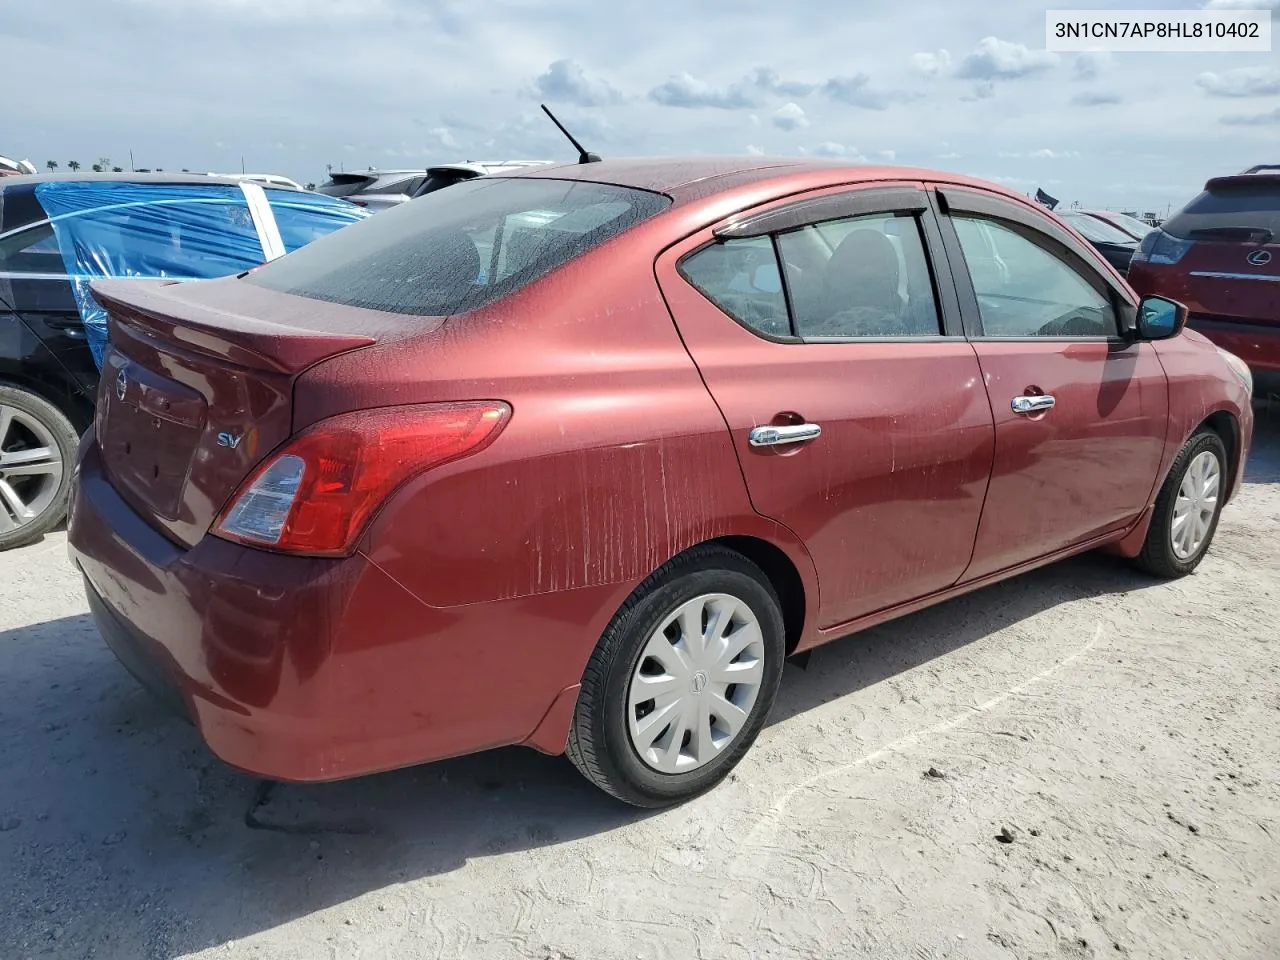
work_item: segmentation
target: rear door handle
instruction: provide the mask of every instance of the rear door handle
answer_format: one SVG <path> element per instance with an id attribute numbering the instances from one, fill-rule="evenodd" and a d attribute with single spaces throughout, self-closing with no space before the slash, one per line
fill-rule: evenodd
<path id="1" fill-rule="evenodd" d="M 1056 402 L 1055 397 L 1051 395 L 1026 395 L 1013 398 L 1011 402 L 1012 411 L 1016 414 L 1025 415 L 1046 411 L 1054 407 Z"/>
<path id="2" fill-rule="evenodd" d="M 749 444 L 754 447 L 768 447 L 801 442 L 816 439 L 821 435 L 821 426 L 817 424 L 804 423 L 796 425 L 774 426 L 764 426 L 753 428 L 749 434 Z"/>

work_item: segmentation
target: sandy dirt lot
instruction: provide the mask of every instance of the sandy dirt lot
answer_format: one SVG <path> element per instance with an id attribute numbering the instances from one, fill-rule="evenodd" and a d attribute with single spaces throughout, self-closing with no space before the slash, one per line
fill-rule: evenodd
<path id="1" fill-rule="evenodd" d="M 1244 494 L 1227 510 L 1211 554 L 1194 577 L 1158 584 L 1103 556 L 1082 557 L 818 650 L 806 671 L 789 667 L 771 725 L 729 783 L 693 804 L 653 815 L 621 807 L 589 788 L 564 761 L 513 749 L 326 787 L 282 786 L 255 805 L 256 782 L 223 768 L 188 728 L 153 706 L 97 639 L 60 534 L 0 558 L 0 958 L 517 958 L 595 960 L 867 957 L 888 960 L 1130 957 L 1276 960 L 1280 944 L 1280 409 L 1262 412 Z"/>

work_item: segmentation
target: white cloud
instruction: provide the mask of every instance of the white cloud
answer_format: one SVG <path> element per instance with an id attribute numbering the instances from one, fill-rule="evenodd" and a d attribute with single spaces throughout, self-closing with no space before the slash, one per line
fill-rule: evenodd
<path id="1" fill-rule="evenodd" d="M 877 152 L 877 156 L 888 162 L 892 162 L 896 160 L 896 151 L 892 149 L 885 149 Z"/>
<path id="2" fill-rule="evenodd" d="M 1073 79 L 1085 81 L 1096 79 L 1111 62 L 1110 52 L 1105 51 L 1089 51 L 1076 54 L 1072 62 Z"/>
<path id="3" fill-rule="evenodd" d="M 665 82 L 649 92 L 650 99 L 659 104 L 672 107 L 695 108 L 741 109 L 757 106 L 760 99 L 739 84 L 724 88 L 717 88 L 687 73 L 681 73 L 671 77 Z"/>
<path id="4" fill-rule="evenodd" d="M 912 55 L 911 62 L 914 69 L 925 76 L 934 77 L 947 73 L 951 69 L 952 61 L 950 53 L 945 49 L 940 49 L 935 52 L 919 52 Z"/>
<path id="5" fill-rule="evenodd" d="M 1029 49 L 1026 45 L 1002 40 L 990 35 L 979 42 L 974 51 L 964 58 L 957 71 L 957 77 L 982 80 L 1020 78 L 1052 67 L 1058 63 L 1058 56 L 1051 51 Z"/>
<path id="6" fill-rule="evenodd" d="M 569 59 L 561 59 L 551 63 L 545 72 L 535 79 L 533 92 L 538 96 L 554 102 L 559 101 L 586 107 L 594 107 L 615 104 L 621 101 L 622 97 L 619 91 L 602 79 L 589 75 L 579 63 Z"/>
<path id="7" fill-rule="evenodd" d="M 832 141 L 824 141 L 806 152 L 822 157 L 846 159 L 855 162 L 865 162 L 866 158 L 857 148 Z"/>
<path id="8" fill-rule="evenodd" d="M 1246 67 L 1226 71 L 1221 73 L 1205 72 L 1196 77 L 1196 82 L 1209 96 L 1226 97 L 1243 97 L 1280 95 L 1280 68 L 1270 67 Z"/>
<path id="9" fill-rule="evenodd" d="M 1071 159 L 1079 156 L 1079 152 L 1073 150 L 1057 151 L 1047 148 L 1042 148 L 1034 151 L 1029 154 L 1030 157 L 1036 159 Z"/>
<path id="10" fill-rule="evenodd" d="M 793 101 L 780 108 L 773 114 L 772 123 L 781 130 L 792 131 L 810 126 L 811 122 L 802 108 Z"/>
<path id="11" fill-rule="evenodd" d="M 863 72 L 849 77 L 833 77 L 822 85 L 822 92 L 832 99 L 845 104 L 871 110 L 884 110 L 894 103 L 913 99 L 918 95 L 900 91 L 878 90 L 872 86 L 870 77 Z"/>
<path id="12" fill-rule="evenodd" d="M 1092 107 L 1121 104 L 1124 100 L 1122 94 L 1106 91 L 1084 91 L 1073 96 L 1070 101 L 1071 106 L 1084 107 Z"/>
<path id="13" fill-rule="evenodd" d="M 1280 106 L 1274 110 L 1262 113 L 1241 115 L 1230 115 L 1222 118 L 1221 122 L 1228 125 L 1243 126 L 1280 125 Z"/>
<path id="14" fill-rule="evenodd" d="M 757 156 L 761 156 L 765 154 L 765 151 L 759 146 L 752 144 L 748 144 L 745 149 L 748 155 Z"/>
<path id="15" fill-rule="evenodd" d="M 936 159 L 947 160 L 957 159 L 961 158 L 961 154 L 953 151 L 948 151 L 937 155 Z"/>

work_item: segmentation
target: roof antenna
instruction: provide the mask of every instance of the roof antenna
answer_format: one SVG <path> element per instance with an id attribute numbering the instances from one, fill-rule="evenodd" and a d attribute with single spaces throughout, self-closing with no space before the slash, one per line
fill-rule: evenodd
<path id="1" fill-rule="evenodd" d="M 552 121 L 579 152 L 579 163 L 584 164 L 594 162 L 600 162 L 601 158 L 597 155 L 586 151 L 583 147 L 554 115 L 545 104 L 540 104 L 541 108 Z"/>

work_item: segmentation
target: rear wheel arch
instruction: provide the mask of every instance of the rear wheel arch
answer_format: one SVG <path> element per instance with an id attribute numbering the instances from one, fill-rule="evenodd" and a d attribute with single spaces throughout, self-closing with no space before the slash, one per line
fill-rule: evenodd
<path id="1" fill-rule="evenodd" d="M 783 615 L 787 656 L 794 654 L 802 637 L 806 621 L 806 594 L 803 580 L 797 567 L 787 553 L 773 543 L 755 536 L 724 536 L 695 546 L 720 545 L 736 552 L 757 566 L 769 580 L 779 599 Z"/>

